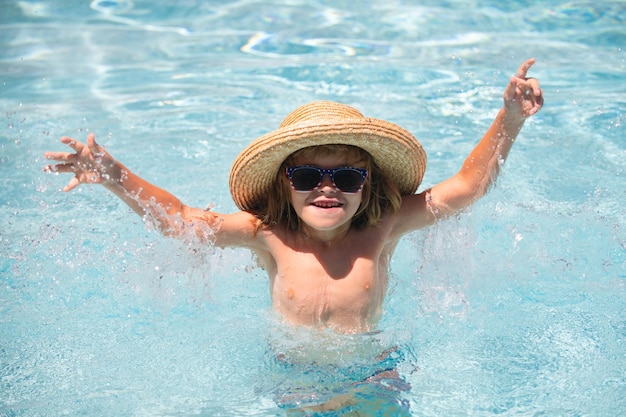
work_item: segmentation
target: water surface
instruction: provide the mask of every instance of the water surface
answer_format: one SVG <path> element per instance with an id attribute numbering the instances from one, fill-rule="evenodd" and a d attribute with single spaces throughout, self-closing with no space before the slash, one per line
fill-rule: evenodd
<path id="1" fill-rule="evenodd" d="M 294 344 L 295 351 L 315 346 L 344 365 L 362 360 L 360 339 L 341 336 L 284 335 L 270 311 L 267 278 L 244 250 L 217 250 L 162 238 L 114 197 L 98 186 L 83 186 L 69 195 L 59 191 L 70 178 L 43 174 L 43 151 L 62 148 L 57 139 L 65 134 L 83 140 L 89 132 L 136 173 L 176 194 L 188 204 L 228 212 L 235 209 L 226 184 L 231 161 L 249 141 L 275 127 L 296 106 L 315 99 L 335 100 L 356 106 L 366 115 L 400 123 L 421 140 L 430 158 L 423 188 L 452 175 L 495 116 L 508 78 L 528 56 L 538 60 L 530 75 L 541 79 L 546 101 L 543 111 L 525 125 L 496 187 L 468 212 L 404 239 L 393 261 L 394 276 L 376 343 L 401 346 L 407 358 L 399 370 L 413 389 L 395 399 L 409 405 L 412 415 L 620 415 L 626 411 L 626 231 L 626 143 L 623 124 L 626 106 L 625 33 L 626 8 L 623 2 L 557 1 L 548 6 L 542 1 L 388 1 L 381 4 L 318 1 L 254 2 L 53 1 L 4 1 L 0 7 L 0 103 L 6 119 L 0 130 L 0 416 L 62 415 L 285 415 L 276 400 L 278 387 L 297 386 L 302 375 L 277 370 L 271 354 L 273 343 Z M 376 397 L 364 399 L 354 407 L 373 410 Z M 319 377 L 341 379 L 328 370 Z"/>

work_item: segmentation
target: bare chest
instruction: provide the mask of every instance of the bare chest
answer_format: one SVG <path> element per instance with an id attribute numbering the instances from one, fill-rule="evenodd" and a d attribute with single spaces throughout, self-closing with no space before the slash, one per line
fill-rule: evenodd
<path id="1" fill-rule="evenodd" d="M 345 329 L 367 329 L 378 319 L 386 291 L 388 279 L 388 261 L 389 255 L 381 242 L 371 241 L 356 241 L 351 244 L 331 246 L 322 248 L 303 245 L 286 245 L 274 251 L 274 270 L 268 270 L 270 277 L 272 300 L 275 309 L 292 322 L 309 325 L 328 325 Z"/>

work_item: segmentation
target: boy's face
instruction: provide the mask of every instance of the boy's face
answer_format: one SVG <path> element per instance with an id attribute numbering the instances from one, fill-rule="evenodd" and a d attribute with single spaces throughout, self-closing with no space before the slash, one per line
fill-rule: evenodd
<path id="1" fill-rule="evenodd" d="M 355 193 L 344 193 L 335 188 L 328 175 L 325 175 L 320 186 L 310 191 L 296 191 L 290 187 L 292 205 L 296 213 L 307 228 L 326 233 L 341 232 L 350 228 L 351 222 L 361 203 L 362 195 L 362 189 Z M 331 155 L 311 155 L 299 157 L 294 165 L 308 165 L 326 169 L 350 166 L 358 168 L 365 168 L 349 161 L 341 154 Z"/>

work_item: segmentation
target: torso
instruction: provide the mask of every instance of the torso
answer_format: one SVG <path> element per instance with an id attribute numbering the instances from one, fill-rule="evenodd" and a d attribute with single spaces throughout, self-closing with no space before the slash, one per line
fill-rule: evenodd
<path id="1" fill-rule="evenodd" d="M 341 332 L 355 333 L 373 330 L 380 316 L 388 282 L 389 260 L 397 242 L 387 242 L 387 230 L 384 225 L 364 230 L 352 230 L 340 240 L 332 243 L 313 241 L 300 233 L 286 232 L 279 227 L 262 231 L 268 251 L 257 253 L 269 275 L 273 308 L 289 322 L 310 326 L 329 327 Z"/>

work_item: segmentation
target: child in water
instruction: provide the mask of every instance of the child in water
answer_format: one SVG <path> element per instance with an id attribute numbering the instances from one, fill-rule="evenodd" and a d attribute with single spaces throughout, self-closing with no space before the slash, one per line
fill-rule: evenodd
<path id="1" fill-rule="evenodd" d="M 407 233 L 427 226 L 466 207 L 484 194 L 492 183 L 526 119 L 539 111 L 543 103 L 542 91 L 537 80 L 525 76 L 535 60 L 531 58 L 522 64 L 505 89 L 503 105 L 491 126 L 456 174 L 429 189 L 415 194 L 425 172 L 426 156 L 421 144 L 406 130 L 392 123 L 362 116 L 358 110 L 340 103 L 321 101 L 306 104 L 288 115 L 279 128 L 255 140 L 239 154 L 231 169 L 229 185 L 233 199 L 241 211 L 231 214 L 222 214 L 185 205 L 172 194 L 138 177 L 97 144 L 93 133 L 88 135 L 86 144 L 67 137 L 60 139 L 75 152 L 46 152 L 44 157 L 59 163 L 45 167 L 46 171 L 75 174 L 63 191 L 69 191 L 82 183 L 101 183 L 141 216 L 149 216 L 164 234 L 170 236 L 188 236 L 190 230 L 200 238 L 221 247 L 246 247 L 253 251 L 268 274 L 273 308 L 289 323 L 326 328 L 345 333 L 360 333 L 374 330 L 380 317 L 388 281 L 390 259 L 400 238 Z"/>

